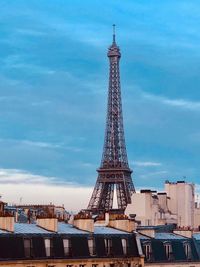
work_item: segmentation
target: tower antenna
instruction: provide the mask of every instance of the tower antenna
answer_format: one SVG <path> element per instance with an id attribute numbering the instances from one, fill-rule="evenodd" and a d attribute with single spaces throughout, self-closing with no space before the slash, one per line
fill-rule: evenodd
<path id="1" fill-rule="evenodd" d="M 114 23 L 113 25 L 113 44 L 115 44 L 115 29 L 116 25 Z"/>

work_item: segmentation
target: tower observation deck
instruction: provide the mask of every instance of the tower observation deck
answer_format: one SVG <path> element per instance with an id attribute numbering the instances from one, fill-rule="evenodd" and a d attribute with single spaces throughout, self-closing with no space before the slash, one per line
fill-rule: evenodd
<path id="1" fill-rule="evenodd" d="M 107 115 L 105 135 L 104 146 L 100 168 L 98 170 L 98 175 L 95 187 L 92 194 L 88 207 L 88 209 L 95 213 L 99 213 L 111 210 L 113 207 L 113 202 L 114 192 L 116 189 L 117 205 L 119 210 L 125 210 L 127 204 L 131 202 L 131 194 L 135 191 L 131 176 L 132 171 L 129 167 L 124 134 L 123 119 L 121 98 L 120 77 L 120 73 L 119 64 L 121 56 L 120 50 L 116 43 L 115 32 L 115 25 L 113 25 L 113 41 L 111 46 L 109 47 L 107 55 L 109 59 L 109 81 L 108 94 Z"/>

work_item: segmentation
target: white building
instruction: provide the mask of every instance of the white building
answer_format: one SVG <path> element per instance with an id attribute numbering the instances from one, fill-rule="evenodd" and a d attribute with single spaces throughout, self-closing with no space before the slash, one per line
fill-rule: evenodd
<path id="1" fill-rule="evenodd" d="M 194 184 L 190 183 L 187 183 L 183 181 L 179 181 L 175 183 L 172 183 L 167 181 L 166 183 L 165 181 L 165 190 L 169 198 L 168 205 L 169 210 L 174 214 L 177 214 L 177 218 L 178 220 L 177 222 L 178 226 L 183 227 L 194 227 L 194 215 L 195 201 L 194 188 Z"/>
<path id="2" fill-rule="evenodd" d="M 136 214 L 136 220 L 140 221 L 141 225 L 147 226 L 150 225 L 158 225 L 175 223 L 178 227 L 185 228 L 197 228 L 200 224 L 200 208 L 195 210 L 194 184 L 182 181 L 178 181 L 174 183 L 167 181 L 165 183 L 165 191 L 158 193 L 156 191 L 146 190 L 142 190 L 138 193 L 133 193 L 131 204 L 128 204 L 125 212 L 127 215 L 132 214 Z"/>

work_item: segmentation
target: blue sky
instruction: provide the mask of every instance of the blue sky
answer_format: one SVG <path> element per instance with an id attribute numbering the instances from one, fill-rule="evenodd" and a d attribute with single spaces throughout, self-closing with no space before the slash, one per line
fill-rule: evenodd
<path id="1" fill-rule="evenodd" d="M 33 0 L 0 0 L 0 149 L 0 185 L 26 184 L 32 186 L 39 183 L 55 186 L 66 186 L 89 188 L 94 186 L 101 157 L 103 145 L 107 101 L 108 69 L 107 49 L 111 42 L 112 24 L 117 24 L 117 42 L 121 49 L 121 81 L 126 142 L 130 166 L 133 170 L 133 178 L 136 188 L 145 187 L 161 187 L 166 179 L 174 181 L 185 179 L 190 182 L 198 183 L 200 170 L 200 77 L 199 73 L 200 59 L 200 7 L 197 1 L 172 0 L 162 1 L 121 1 L 117 0 L 105 1 Z M 6 197 L 6 191 L 2 194 Z"/>

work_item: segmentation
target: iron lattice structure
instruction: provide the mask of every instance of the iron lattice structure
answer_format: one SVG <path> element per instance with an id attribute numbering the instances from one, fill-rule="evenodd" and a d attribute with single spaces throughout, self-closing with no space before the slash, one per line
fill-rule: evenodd
<path id="1" fill-rule="evenodd" d="M 109 47 L 107 55 L 110 63 L 109 78 L 108 100 L 107 113 L 107 118 L 105 136 L 103 153 L 100 167 L 98 170 L 98 176 L 94 190 L 87 209 L 96 213 L 111 210 L 113 206 L 113 199 L 115 188 L 116 192 L 118 209 L 123 210 L 126 208 L 127 204 L 131 202 L 131 194 L 135 191 L 131 176 L 132 172 L 129 167 L 126 149 L 125 141 L 123 124 L 122 105 L 121 100 L 120 77 L 119 63 L 121 55 L 120 50 L 115 41 L 115 30 L 113 33 L 113 44 Z"/>

